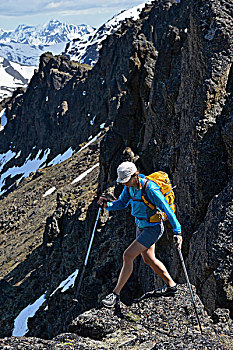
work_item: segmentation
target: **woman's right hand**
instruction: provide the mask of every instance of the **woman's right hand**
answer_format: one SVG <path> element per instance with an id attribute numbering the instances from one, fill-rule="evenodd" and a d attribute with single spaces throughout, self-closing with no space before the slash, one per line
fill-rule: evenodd
<path id="1" fill-rule="evenodd" d="M 107 199 L 104 197 L 100 196 L 98 201 L 97 202 L 101 207 L 106 208 L 107 206 Z"/>

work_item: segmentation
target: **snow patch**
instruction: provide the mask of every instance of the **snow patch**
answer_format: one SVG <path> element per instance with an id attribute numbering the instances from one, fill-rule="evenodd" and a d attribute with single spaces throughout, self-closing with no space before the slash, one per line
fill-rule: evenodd
<path id="1" fill-rule="evenodd" d="M 96 163 L 95 165 L 80 175 L 75 179 L 73 180 L 71 184 L 73 184 L 81 180 L 88 174 L 97 167 L 99 166 L 99 163 Z"/>
<path id="2" fill-rule="evenodd" d="M 45 192 L 42 196 L 43 197 L 45 197 L 53 193 L 56 189 L 55 185 L 54 187 L 51 188 Z"/>
<path id="3" fill-rule="evenodd" d="M 56 289 L 50 296 L 54 295 L 58 290 L 62 288 L 61 292 L 63 293 L 64 292 L 70 288 L 73 288 L 79 271 L 79 269 L 77 269 L 69 276 L 68 277 L 68 278 L 60 283 L 60 284 Z"/>
<path id="4" fill-rule="evenodd" d="M 16 160 L 20 155 L 21 153 L 21 150 L 20 150 L 15 157 Z"/>
<path id="5" fill-rule="evenodd" d="M 77 153 L 81 152 L 82 150 L 86 148 L 92 143 L 96 141 L 99 136 L 100 136 L 102 132 L 99 133 L 92 139 L 88 142 L 82 147 L 79 149 Z"/>
<path id="6" fill-rule="evenodd" d="M 93 126 L 94 124 L 95 118 L 96 120 L 96 115 L 95 115 L 90 122 L 90 125 Z"/>
<path id="7" fill-rule="evenodd" d="M 61 163 L 62 162 L 66 160 L 72 156 L 74 152 L 71 146 L 69 149 L 62 154 L 57 155 L 55 158 L 48 163 L 48 166 L 54 166 Z"/>
<path id="8" fill-rule="evenodd" d="M 14 322 L 14 327 L 13 331 L 12 336 L 18 337 L 23 336 L 28 332 L 28 318 L 30 317 L 34 317 L 35 314 L 40 307 L 46 299 L 46 291 L 41 297 L 36 300 L 33 304 L 29 304 L 26 308 L 21 311 L 17 317 Z"/>
<path id="9" fill-rule="evenodd" d="M 28 157 L 23 165 L 19 167 L 15 166 L 11 168 L 9 168 L 6 172 L 1 175 L 0 184 L 0 194 L 3 194 L 6 190 L 2 191 L 2 188 L 5 182 L 5 180 L 8 176 L 13 177 L 17 175 L 21 174 L 19 181 L 23 178 L 28 177 L 31 172 L 35 172 L 46 162 L 49 152 L 50 154 L 50 149 L 46 149 L 42 158 L 40 159 L 39 160 L 40 153 L 41 155 L 42 150 L 39 150 L 35 158 L 35 159 L 30 160 L 29 157 L 30 159 L 31 153 Z M 1 156 L 0 159 L 0 163 L 2 167 L 12 158 L 14 157 L 16 153 L 14 152 L 8 151 L 3 157 L 4 160 L 8 159 L 8 160 L 1 163 Z M 9 153 L 9 156 L 6 155 Z"/>
<path id="10" fill-rule="evenodd" d="M 5 164 L 11 160 L 16 154 L 16 153 L 11 151 L 10 149 L 8 152 L 4 154 L 0 154 L 0 172 L 1 172 Z"/>
<path id="11" fill-rule="evenodd" d="M 0 113 L 0 125 L 1 123 L 0 127 L 0 131 L 4 130 L 5 125 L 6 127 L 7 122 L 7 118 L 5 112 L 6 109 L 4 108 Z"/>

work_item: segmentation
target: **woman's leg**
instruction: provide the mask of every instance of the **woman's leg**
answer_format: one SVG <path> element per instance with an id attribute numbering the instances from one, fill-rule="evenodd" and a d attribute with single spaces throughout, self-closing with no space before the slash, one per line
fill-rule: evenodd
<path id="1" fill-rule="evenodd" d="M 125 284 L 129 278 L 133 270 L 133 262 L 134 260 L 138 255 L 143 253 L 143 252 L 148 249 L 140 243 L 135 240 L 125 251 L 123 255 L 123 264 L 118 280 L 117 284 L 114 290 L 115 294 L 120 294 L 121 291 Z"/>
<path id="2" fill-rule="evenodd" d="M 162 262 L 155 257 L 155 252 L 154 254 L 155 248 L 155 244 L 153 244 L 150 248 L 142 252 L 141 254 L 145 263 L 149 265 L 153 270 L 155 273 L 159 275 L 168 286 L 172 287 L 176 285 L 176 284 L 168 272 L 166 268 Z"/>

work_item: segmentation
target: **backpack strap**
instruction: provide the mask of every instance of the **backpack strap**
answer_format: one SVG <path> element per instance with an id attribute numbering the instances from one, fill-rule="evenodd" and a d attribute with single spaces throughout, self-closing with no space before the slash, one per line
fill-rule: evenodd
<path id="1" fill-rule="evenodd" d="M 148 184 L 151 180 L 147 179 L 143 179 L 142 178 L 143 182 L 141 190 L 141 195 L 142 199 L 137 199 L 133 198 L 130 194 L 129 188 L 127 186 L 127 191 L 132 200 L 135 201 L 142 202 L 151 209 L 153 210 L 157 210 L 157 212 L 151 216 L 146 218 L 137 217 L 137 219 L 142 220 L 144 220 L 148 222 L 159 222 L 163 221 L 162 215 L 160 211 L 158 213 L 158 210 L 156 206 L 152 203 L 150 202 L 146 193 L 146 189 Z M 155 221 L 151 221 L 151 217 L 157 216 Z"/>
<path id="2" fill-rule="evenodd" d="M 151 209 L 154 210 L 156 209 L 156 206 L 152 203 L 150 202 L 146 193 L 147 186 L 148 184 L 151 180 L 147 179 L 142 179 L 143 181 L 142 187 L 141 194 L 142 199 L 134 199 L 130 194 L 129 188 L 127 186 L 127 190 L 129 195 L 133 201 L 143 202 L 143 203 Z"/>
<path id="3" fill-rule="evenodd" d="M 146 193 L 146 191 L 148 184 L 151 180 L 147 179 L 143 179 L 143 183 L 141 193 L 142 199 L 145 205 L 146 205 L 151 209 L 153 210 L 157 208 L 156 207 L 153 203 L 150 202 Z"/>

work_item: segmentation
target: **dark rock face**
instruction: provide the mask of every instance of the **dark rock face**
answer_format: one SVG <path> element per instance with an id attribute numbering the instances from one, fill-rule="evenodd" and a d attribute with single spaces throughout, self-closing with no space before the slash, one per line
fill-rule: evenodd
<path id="1" fill-rule="evenodd" d="M 232 180 L 225 189 L 220 194 L 215 196 L 210 203 L 204 221 L 200 226 L 198 230 L 194 233 L 190 242 L 190 250 L 188 260 L 192 265 L 189 269 L 192 279 L 197 287 L 201 296 L 205 302 L 208 309 L 213 313 L 216 308 L 224 303 L 226 308 L 228 308 L 232 311 L 232 307 L 233 291 L 231 283 L 233 275 L 232 268 L 232 230 L 233 208 L 233 201 L 232 196 L 233 184 Z"/>
<path id="2" fill-rule="evenodd" d="M 183 251 L 190 278 L 209 312 L 222 322 L 227 313 L 216 312 L 216 308 L 232 308 L 232 262 L 230 247 L 232 237 L 232 132 L 233 128 L 232 105 L 232 52 L 231 18 L 232 2 L 228 0 L 217 1 L 183 0 L 178 5 L 176 1 L 157 1 L 146 7 L 138 21 L 134 23 L 128 20 L 119 31 L 105 41 L 97 65 L 91 70 L 86 66 L 70 62 L 64 57 L 54 57 L 49 53 L 41 57 L 40 67 L 23 96 L 15 96 L 7 105 L 8 123 L 0 140 L 0 149 L 3 154 L 9 147 L 9 143 L 13 141 L 17 151 L 22 150 L 21 157 L 12 160 L 12 164 L 21 165 L 34 145 L 42 149 L 51 148 L 50 159 L 70 147 L 77 150 L 90 135 L 98 135 L 102 122 L 106 127 L 100 146 L 76 155 L 66 164 L 53 169 L 44 169 L 21 183 L 17 189 L 1 201 L 2 205 L 1 234 L 6 253 L 2 259 L 3 293 L 0 313 L 5 315 L 0 326 L 3 336 L 11 334 L 14 319 L 21 309 L 47 290 L 47 304 L 49 312 L 42 307 L 29 323 L 29 335 L 52 339 L 57 334 L 67 332 L 68 325 L 82 312 L 96 306 L 115 284 L 121 265 L 123 251 L 134 238 L 134 224 L 127 211 L 102 215 L 80 295 L 76 295 L 76 285 L 64 294 L 60 291 L 51 295 L 61 281 L 82 264 L 97 211 L 96 194 L 104 193 L 111 199 L 117 198 L 122 188 L 115 185 L 116 167 L 125 159 L 135 161 L 141 172 L 149 173 L 155 170 L 167 171 L 176 188 L 176 200 L 184 237 Z M 127 305 L 136 297 L 162 283 L 138 258 L 135 262 L 134 273 L 122 292 L 122 299 Z M 173 245 L 171 228 L 168 227 L 168 239 L 164 236 L 156 247 L 156 255 L 164 262 L 178 282 L 184 282 L 184 276 Z M 100 160 L 100 171 L 75 189 L 65 183 L 88 166 L 92 166 Z M 41 205 L 36 201 L 41 192 L 55 178 L 60 193 Z M 17 232 L 17 255 L 11 242 Z M 81 299 L 80 305 L 74 305 L 73 298 Z M 162 341 L 153 347 L 163 349 Z M 37 290 L 34 294 L 30 294 L 29 290 Z M 176 345 L 179 349 L 179 336 Z"/>
<path id="3" fill-rule="evenodd" d="M 218 3 L 208 4 L 201 2 L 190 2 L 190 13 L 186 39 L 181 50 L 181 71 L 178 89 L 172 89 L 172 97 L 177 93 L 177 97 L 172 104 L 174 111 L 169 111 L 169 87 L 173 77 L 178 75 L 173 73 L 176 69 L 171 66 L 169 78 L 157 79 L 156 71 L 154 77 L 154 92 L 152 96 L 152 102 L 149 128 L 152 122 L 154 133 L 154 140 L 153 153 L 157 157 L 152 157 L 154 167 L 162 167 L 172 174 L 173 181 L 177 186 L 177 197 L 180 218 L 184 234 L 184 239 L 188 240 L 197 228 L 200 235 L 198 240 L 201 248 L 202 235 L 198 228 L 201 222 L 205 222 L 207 207 L 213 197 L 230 186 L 228 182 L 232 174 L 232 169 L 228 164 L 229 154 L 222 136 L 223 126 L 229 118 L 223 108 L 225 99 L 229 93 L 229 85 L 232 79 L 231 75 L 232 39 L 229 35 L 228 20 L 228 1 L 222 3 L 223 7 L 218 7 Z M 229 305 L 232 293 L 228 294 L 229 302 L 215 290 L 216 300 L 216 305 Z M 190 272 L 193 277 L 193 265 L 202 265 L 202 260 L 197 259 L 197 255 L 190 255 Z M 225 17 L 225 25 L 221 26 L 215 22 L 211 22 L 213 18 L 220 18 Z M 231 278 L 229 269 L 223 273 L 221 278 L 229 282 Z M 157 99 L 158 89 L 163 103 L 157 113 Z M 208 282 L 202 289 L 203 301 L 205 293 L 208 294 L 209 288 Z M 205 277 L 197 273 L 196 282 L 201 280 Z M 214 36 L 207 36 L 212 30 L 214 25 Z M 230 227 L 226 225 L 225 229 L 230 236 Z M 211 225 L 208 234 L 213 240 Z M 193 249 L 192 239 L 189 249 L 191 253 Z M 215 276 L 214 278 L 216 285 L 219 277 Z M 203 23 L 209 23 L 209 25 L 203 27 Z M 165 91 L 161 89 L 163 81 Z M 213 306 L 208 308 L 213 312 Z M 170 115 L 171 119 L 166 123 Z M 206 248 L 210 253 L 211 249 Z"/>

